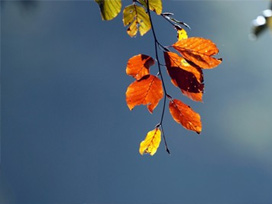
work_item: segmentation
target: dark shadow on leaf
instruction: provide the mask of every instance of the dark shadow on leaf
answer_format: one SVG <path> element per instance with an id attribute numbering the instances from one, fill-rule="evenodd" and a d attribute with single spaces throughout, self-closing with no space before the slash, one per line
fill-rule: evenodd
<path id="1" fill-rule="evenodd" d="M 193 93 L 203 93 L 204 88 L 204 84 L 203 83 L 199 83 L 195 75 L 190 72 L 184 70 L 178 67 L 172 67 L 168 69 L 167 69 L 170 76 L 172 80 L 173 84 L 180 88 L 182 90 Z"/>

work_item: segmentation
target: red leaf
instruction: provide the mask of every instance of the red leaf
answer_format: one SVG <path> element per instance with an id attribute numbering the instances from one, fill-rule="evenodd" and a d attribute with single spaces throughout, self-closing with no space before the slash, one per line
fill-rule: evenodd
<path id="1" fill-rule="evenodd" d="M 203 75 L 202 71 L 199 67 L 190 65 L 190 64 L 186 62 L 186 60 L 175 53 L 171 52 L 164 52 L 164 56 L 167 69 L 168 72 L 171 78 L 171 80 L 173 84 L 181 89 L 182 93 L 193 100 L 198 101 L 202 101 L 203 90 L 204 88 L 203 79 Z"/>
<path id="2" fill-rule="evenodd" d="M 139 80 L 143 77 L 150 74 L 149 69 L 150 66 L 154 65 L 155 62 L 153 58 L 149 56 L 143 54 L 139 54 L 139 55 L 134 56 L 128 60 L 126 71 L 127 75 L 129 75 L 133 77 L 137 80 Z"/>
<path id="3" fill-rule="evenodd" d="M 126 101 L 129 108 L 131 111 L 135 106 L 140 105 L 147 105 L 147 108 L 151 114 L 156 107 L 163 96 L 163 90 L 162 83 L 160 79 L 153 75 L 149 75 L 142 78 L 142 79 L 138 81 L 134 81 L 134 82 L 130 84 L 126 92 Z"/>
<path id="4" fill-rule="evenodd" d="M 187 60 L 192 62 L 202 68 L 206 69 L 210 69 L 215 67 L 219 65 L 222 61 L 222 59 L 217 59 L 211 56 L 218 54 L 219 51 L 215 44 L 210 40 L 202 38 L 196 37 L 191 37 L 193 38 L 183 39 L 178 41 L 174 44 L 172 46 L 178 51 L 179 51 L 182 56 Z"/>
<path id="5" fill-rule="evenodd" d="M 202 128 L 201 119 L 199 114 L 194 111 L 190 107 L 179 100 L 175 99 L 174 99 L 170 101 L 169 105 L 169 109 L 172 116 L 175 121 L 180 124 L 185 128 L 196 132 L 199 134 L 201 132 Z"/>

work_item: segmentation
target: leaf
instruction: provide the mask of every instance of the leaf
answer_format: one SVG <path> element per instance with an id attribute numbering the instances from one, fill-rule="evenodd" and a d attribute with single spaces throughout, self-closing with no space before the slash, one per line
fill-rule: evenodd
<path id="1" fill-rule="evenodd" d="M 141 36 L 142 36 L 151 29 L 151 25 L 148 14 L 146 13 L 144 8 L 143 7 L 133 4 L 128 6 L 123 10 L 123 20 L 124 26 L 128 26 L 127 31 L 128 35 L 132 37 L 136 35 L 139 29 L 139 31 Z"/>
<path id="2" fill-rule="evenodd" d="M 111 20 L 117 16 L 120 12 L 121 10 L 122 4 L 121 0 L 95 0 L 95 2 L 99 5 L 101 14 L 103 20 Z"/>
<path id="3" fill-rule="evenodd" d="M 175 99 L 174 99 L 169 102 L 169 109 L 172 116 L 175 121 L 180 124 L 185 128 L 196 132 L 199 134 L 201 132 L 202 128 L 201 119 L 200 120 L 200 115 L 192 110 L 190 107 L 179 100 Z"/>
<path id="4" fill-rule="evenodd" d="M 150 154 L 152 157 L 155 154 L 160 144 L 161 140 L 161 133 L 160 129 L 156 128 L 153 130 L 148 132 L 146 136 L 145 140 L 143 140 L 140 144 L 140 146 L 139 151 L 142 156 L 145 153 Z"/>
<path id="5" fill-rule="evenodd" d="M 126 71 L 127 75 L 134 77 L 136 80 L 140 80 L 143 77 L 147 75 L 149 75 L 149 67 L 153 65 L 154 65 L 155 62 L 153 58 L 149 56 L 143 54 L 139 54 L 139 55 L 134 56 L 128 60 Z"/>
<path id="6" fill-rule="evenodd" d="M 151 114 L 156 107 L 163 96 L 163 92 L 162 83 L 160 79 L 153 75 L 148 75 L 139 80 L 140 81 L 135 81 L 128 86 L 126 93 L 126 101 L 129 108 L 131 111 L 135 106 L 140 105 L 147 105 L 147 108 Z"/>
<path id="7" fill-rule="evenodd" d="M 172 52 L 164 52 L 164 55 L 167 67 L 179 67 L 184 70 L 190 72 L 195 75 L 196 79 L 201 83 L 203 82 L 203 75 L 202 71 L 198 66 L 194 66 L 188 63 L 185 59 L 181 57 L 177 54 Z"/>
<path id="8" fill-rule="evenodd" d="M 178 41 L 183 39 L 187 39 L 188 37 L 187 33 L 184 29 L 177 27 L 176 26 L 177 31 L 177 35 Z"/>
<path id="9" fill-rule="evenodd" d="M 196 37 L 191 37 L 193 38 L 184 39 L 176 42 L 176 43 L 172 45 L 177 51 L 179 51 L 182 56 L 187 60 L 192 62 L 202 68 L 210 69 L 215 67 L 219 65 L 221 63 L 222 59 L 217 59 L 213 57 L 212 56 L 217 54 L 219 51 L 215 44 L 211 41 L 207 39 Z"/>
<path id="10" fill-rule="evenodd" d="M 150 10 L 154 11 L 157 15 L 161 15 L 162 11 L 162 1 L 160 0 L 149 0 L 149 6 Z M 147 8 L 147 5 L 146 0 L 139 0 L 140 3 Z"/>
<path id="11" fill-rule="evenodd" d="M 168 73 L 171 77 L 171 81 L 175 86 L 179 87 L 183 94 L 190 98 L 191 99 L 197 101 L 202 101 L 202 97 L 204 88 L 203 79 L 203 75 L 202 71 L 199 67 L 190 65 L 186 60 L 175 53 L 171 52 L 164 52 L 164 56 L 167 69 Z"/>

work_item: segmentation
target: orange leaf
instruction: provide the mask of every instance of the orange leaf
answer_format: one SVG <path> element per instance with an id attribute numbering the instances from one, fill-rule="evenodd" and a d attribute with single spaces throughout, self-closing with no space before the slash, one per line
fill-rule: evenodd
<path id="1" fill-rule="evenodd" d="M 183 39 L 178 41 L 174 44 L 172 46 L 178 51 L 179 51 L 182 56 L 187 60 L 192 62 L 202 68 L 206 69 L 210 69 L 215 67 L 219 65 L 222 61 L 222 59 L 217 59 L 211 56 L 218 54 L 219 51 L 215 44 L 210 40 L 202 38 L 197 37 L 193 37 L 191 38 Z"/>
<path id="2" fill-rule="evenodd" d="M 129 108 L 131 111 L 135 106 L 140 105 L 147 105 L 147 108 L 151 114 L 156 107 L 163 96 L 163 92 L 162 83 L 160 79 L 153 75 L 148 75 L 139 80 L 140 81 L 135 81 L 128 86 L 126 93 L 126 101 Z"/>
<path id="3" fill-rule="evenodd" d="M 204 89 L 203 78 L 203 74 L 201 69 L 197 66 L 193 66 L 189 64 L 186 60 L 175 53 L 171 52 L 164 52 L 164 56 L 167 69 L 168 72 L 171 78 L 171 80 L 173 84 L 181 89 L 182 93 L 193 100 L 198 101 L 202 101 L 203 89 Z"/>
<path id="4" fill-rule="evenodd" d="M 154 65 L 155 62 L 153 58 L 149 56 L 143 54 L 139 54 L 139 55 L 134 56 L 128 60 L 127 67 L 126 66 L 126 71 L 127 75 L 129 75 L 133 77 L 137 80 L 139 80 L 144 76 L 149 75 L 149 67 L 153 65 Z"/>
<path id="5" fill-rule="evenodd" d="M 198 93 L 193 93 L 188 91 L 182 90 L 181 90 L 184 95 L 193 100 L 198 102 L 202 102 L 203 101 L 202 96 L 203 98 L 203 91 Z"/>
<path id="6" fill-rule="evenodd" d="M 202 128 L 201 119 L 200 120 L 200 115 L 192 110 L 190 107 L 179 100 L 175 99 L 174 99 L 170 101 L 169 105 L 169 109 L 172 116 L 175 121 L 180 124 L 185 128 L 196 132 L 199 134 L 201 132 Z"/>
<path id="7" fill-rule="evenodd" d="M 203 82 L 203 75 L 202 71 L 199 67 L 194 65 L 194 66 L 188 63 L 185 59 L 181 57 L 177 54 L 172 52 L 164 52 L 165 62 L 166 60 L 166 66 L 169 67 L 178 67 L 186 71 L 190 72 L 195 75 L 196 79 L 201 83 Z"/>

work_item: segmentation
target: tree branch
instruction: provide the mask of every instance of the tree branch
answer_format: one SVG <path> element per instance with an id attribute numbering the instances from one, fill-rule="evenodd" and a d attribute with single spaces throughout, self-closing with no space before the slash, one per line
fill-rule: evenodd
<path id="1" fill-rule="evenodd" d="M 158 54 L 158 46 L 159 46 L 165 50 L 168 50 L 162 45 L 161 45 L 157 39 L 154 27 L 152 20 L 151 14 L 149 6 L 149 0 L 146 1 L 147 5 L 147 11 L 149 16 L 152 32 L 154 40 L 155 54 L 158 66 L 159 74 L 162 82 L 164 93 L 163 106 L 161 118 L 159 125 L 161 128 L 165 145 L 166 150 L 170 155 L 170 152 L 168 148 L 165 136 L 163 129 L 163 120 L 165 111 L 166 101 L 166 97 L 168 96 L 166 88 L 163 77 L 161 70 L 161 65 Z"/>

